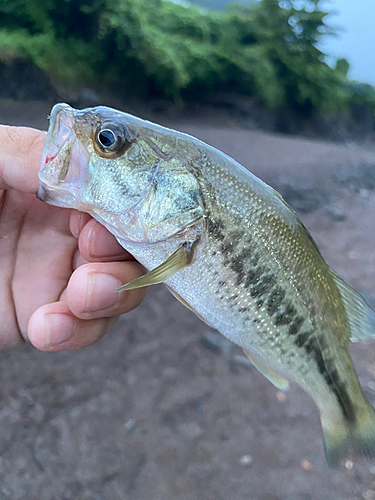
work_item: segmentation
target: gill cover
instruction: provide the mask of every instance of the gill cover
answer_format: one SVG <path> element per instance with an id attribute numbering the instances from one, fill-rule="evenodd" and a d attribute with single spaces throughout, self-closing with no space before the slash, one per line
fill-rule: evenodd
<path id="1" fill-rule="evenodd" d="M 122 228 L 132 241 L 154 243 L 165 240 L 191 226 L 205 215 L 200 193 L 199 184 L 193 173 L 189 171 L 184 160 L 177 156 L 169 159 L 160 159 L 147 193 L 141 201 L 129 211 L 129 219 Z"/>

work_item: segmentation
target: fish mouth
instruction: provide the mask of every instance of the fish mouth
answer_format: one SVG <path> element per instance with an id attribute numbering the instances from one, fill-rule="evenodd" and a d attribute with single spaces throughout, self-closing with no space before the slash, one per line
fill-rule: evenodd
<path id="1" fill-rule="evenodd" d="M 43 201 L 47 201 L 46 197 L 48 194 L 48 188 L 54 188 L 64 181 L 68 173 L 70 160 L 69 157 L 68 144 L 74 133 L 73 129 L 74 121 L 74 109 L 66 104 L 58 104 L 53 107 L 50 117 L 50 122 L 46 140 L 43 150 L 40 170 L 38 175 L 40 182 L 37 197 Z M 60 154 L 64 151 L 64 155 Z"/>
<path id="2" fill-rule="evenodd" d="M 42 158 L 42 162 L 46 165 L 55 159 L 73 132 L 74 118 L 74 109 L 66 104 L 58 104 L 53 107 L 50 118 L 50 126 L 48 132 L 48 138 L 46 142 L 46 146 L 43 152 Z"/>
<path id="3" fill-rule="evenodd" d="M 82 146 L 78 140 L 74 129 L 75 121 L 75 109 L 67 104 L 58 104 L 53 107 L 51 112 L 48 132 L 42 155 L 40 168 L 38 176 L 40 181 L 37 196 L 41 200 L 47 202 L 54 197 L 53 192 L 59 191 L 61 197 L 64 191 L 67 196 L 70 191 L 70 198 L 73 191 L 74 185 L 78 186 L 77 180 L 81 177 L 82 166 L 87 163 L 87 151 Z"/>

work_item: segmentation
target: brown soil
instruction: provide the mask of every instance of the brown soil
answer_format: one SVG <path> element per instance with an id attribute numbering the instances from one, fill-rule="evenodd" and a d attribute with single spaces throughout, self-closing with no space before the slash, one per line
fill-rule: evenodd
<path id="1" fill-rule="evenodd" d="M 318 412 L 312 400 L 296 386 L 286 394 L 281 393 L 253 368 L 245 365 L 240 351 L 212 331 L 173 298 L 162 285 L 151 290 L 143 304 L 135 311 L 121 318 L 111 334 L 93 346 L 79 352 L 47 354 L 28 346 L 0 353 L 1 364 L 0 500 L 336 500 L 375 500 L 375 463 L 349 461 L 335 469 L 329 469 L 325 461 Z M 329 264 L 375 305 L 375 191 L 368 177 L 375 166 L 375 150 L 272 135 L 239 129 L 229 118 L 217 128 L 206 121 L 181 121 L 177 119 L 165 123 L 193 134 L 233 156 L 260 177 L 290 194 L 292 203 L 299 191 L 307 195 L 298 200 L 301 218 L 314 237 Z M 49 104 L 4 102 L 0 107 L 0 122 L 45 127 Z M 364 392 L 375 405 L 375 343 L 367 345 L 354 345 L 352 350 Z"/>

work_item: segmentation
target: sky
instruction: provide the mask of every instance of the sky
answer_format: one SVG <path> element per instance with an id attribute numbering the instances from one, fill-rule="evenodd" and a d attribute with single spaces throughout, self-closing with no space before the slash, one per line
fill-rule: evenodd
<path id="1" fill-rule="evenodd" d="M 349 77 L 362 82 L 375 85 L 375 0 L 325 0 L 322 6 L 329 11 L 336 11 L 336 15 L 330 15 L 327 19 L 330 25 L 336 26 L 341 28 L 340 34 L 334 38 L 327 38 L 326 42 L 320 48 L 329 55 L 335 57 L 345 57 L 349 62 L 351 66 Z M 212 8 L 221 8 L 231 0 L 191 0 L 194 2 Z M 247 4 L 251 0 L 239 0 Z"/>
<path id="2" fill-rule="evenodd" d="M 341 32 L 338 37 L 327 39 L 321 50 L 332 56 L 340 57 L 344 57 L 350 62 L 351 69 L 348 77 L 367 83 L 375 85 L 375 0 L 326 0 L 326 10 L 333 11 L 337 11 L 337 15 L 332 15 L 327 18 L 328 24 L 341 27 Z"/>

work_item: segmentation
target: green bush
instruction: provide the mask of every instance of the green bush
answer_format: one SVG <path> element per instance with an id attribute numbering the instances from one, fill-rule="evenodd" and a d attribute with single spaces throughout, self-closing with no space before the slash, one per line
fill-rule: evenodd
<path id="1" fill-rule="evenodd" d="M 176 100 L 197 98 L 202 99 L 210 92 L 236 92 L 250 96 L 271 108 L 289 106 L 297 112 L 307 116 L 315 110 L 331 110 L 344 109 L 356 96 L 355 88 L 347 80 L 347 66 L 341 60 L 334 69 L 326 64 L 324 55 L 317 47 L 322 37 L 330 34 L 325 22 L 326 13 L 320 9 L 320 0 L 308 0 L 305 8 L 301 8 L 292 0 L 261 0 L 246 6 L 239 4 L 229 6 L 226 10 L 219 12 L 202 9 L 198 6 L 165 0 L 70 0 L 0 0 L 0 61 L 7 63 L 15 59 L 30 59 L 54 79 L 72 84 L 109 88 L 114 83 L 120 83 L 124 91 L 147 97 L 154 94 L 169 96 Z M 367 91 L 361 99 L 374 99 L 373 93 Z"/>

